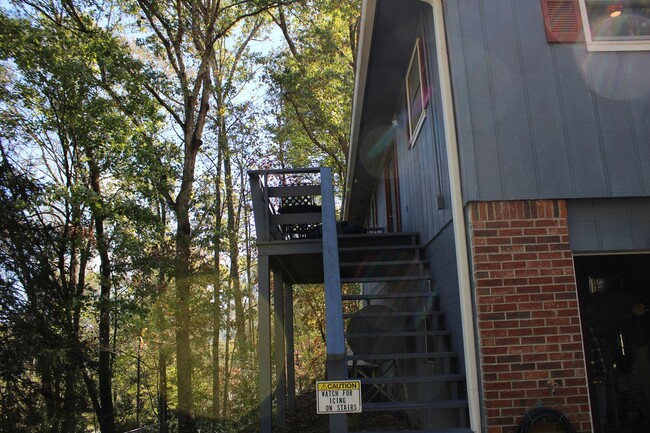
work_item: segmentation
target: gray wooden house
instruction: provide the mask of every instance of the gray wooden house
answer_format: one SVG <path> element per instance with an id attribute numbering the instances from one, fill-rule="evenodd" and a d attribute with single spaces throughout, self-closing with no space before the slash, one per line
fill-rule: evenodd
<path id="1" fill-rule="evenodd" d="M 285 181 L 296 173 L 252 172 L 259 246 L 261 299 L 269 299 L 272 272 L 276 298 L 276 315 L 290 329 L 291 284 L 325 281 L 327 303 L 328 373 L 332 379 L 360 377 L 368 395 L 376 396 L 363 410 L 404 411 L 414 431 L 506 433 L 520 431 L 650 432 L 650 122 L 650 3 L 646 0 L 364 0 L 351 134 L 352 142 L 341 222 L 336 224 L 328 170 L 306 175 L 316 180 Z M 263 431 L 270 431 L 272 391 L 281 415 L 291 400 L 291 340 L 278 333 L 275 353 L 283 356 L 272 388 L 270 374 L 262 374 L 260 397 Z M 346 415 L 332 415 L 331 432 L 347 432 Z M 362 294 L 340 294 L 341 282 L 362 283 Z M 344 302 L 358 303 L 359 312 L 342 315 Z M 270 346 L 260 351 L 261 366 L 270 366 Z M 269 326 L 261 326 L 260 341 L 271 341 Z M 261 323 L 269 323 L 270 311 L 261 308 Z M 365 228 L 363 233 L 345 233 L 345 226 Z"/>

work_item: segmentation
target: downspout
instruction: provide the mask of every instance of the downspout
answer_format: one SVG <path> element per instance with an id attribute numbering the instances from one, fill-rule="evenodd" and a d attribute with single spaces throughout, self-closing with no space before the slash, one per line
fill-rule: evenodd
<path id="1" fill-rule="evenodd" d="M 471 291 L 469 256 L 464 209 L 461 184 L 459 152 L 456 131 L 450 69 L 446 38 L 444 14 L 442 0 L 420 0 L 432 6 L 440 88 L 443 116 L 443 126 L 446 139 L 447 157 L 447 162 L 449 170 L 452 216 L 453 220 L 461 315 L 466 372 L 466 381 L 469 409 L 470 427 L 473 432 L 482 432 L 482 426 L 479 381 L 476 344 L 474 312 Z"/>

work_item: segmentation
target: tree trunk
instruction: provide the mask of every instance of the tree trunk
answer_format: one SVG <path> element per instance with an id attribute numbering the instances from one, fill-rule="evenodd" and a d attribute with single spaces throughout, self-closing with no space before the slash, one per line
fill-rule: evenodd
<path id="1" fill-rule="evenodd" d="M 256 315 L 252 314 L 254 296 L 253 292 L 252 269 L 253 263 L 251 239 L 251 210 L 248 199 L 244 204 L 243 221 L 245 229 L 246 274 L 246 296 L 249 301 L 247 309 L 248 313 L 248 332 L 250 347 L 252 348 L 256 347 L 256 336 L 254 324 Z M 246 174 L 244 168 L 241 168 L 241 179 L 240 177 L 241 190 L 240 197 L 246 197 L 246 187 L 247 183 L 245 178 Z M 256 352 L 251 350 L 250 357 L 250 362 L 254 364 L 256 359 Z"/>
<path id="2" fill-rule="evenodd" d="M 167 285 L 165 279 L 165 270 L 161 265 L 159 269 L 158 282 L 158 300 L 156 306 L 156 326 L 158 334 L 158 374 L 159 378 L 158 391 L 158 411 L 159 433 L 168 433 L 167 422 L 168 403 L 167 386 L 167 363 L 164 346 L 166 328 L 165 314 L 162 306 L 167 290 Z M 160 256 L 163 257 L 168 253 L 163 249 L 165 244 L 165 232 L 167 223 L 166 212 L 166 206 L 163 200 L 159 204 L 159 214 L 162 234 Z"/>
<path id="3" fill-rule="evenodd" d="M 78 420 L 78 395 L 77 391 L 78 377 L 77 372 L 78 366 L 70 364 L 66 370 L 64 376 L 65 389 L 63 396 L 64 401 L 62 406 L 63 412 L 62 414 L 63 418 L 61 429 L 61 433 L 74 433 L 79 429 Z"/>
<path id="4" fill-rule="evenodd" d="M 231 158 L 226 135 L 225 124 L 225 120 L 221 117 L 219 132 L 220 130 L 219 144 L 222 151 L 224 166 L 225 194 L 227 214 L 227 225 L 229 249 L 230 261 L 230 281 L 235 307 L 235 355 L 238 360 L 242 360 L 246 358 L 247 349 L 246 342 L 246 330 L 239 272 L 239 251 L 237 222 L 233 182 Z"/>
<path id="5" fill-rule="evenodd" d="M 85 245 L 80 246 L 84 240 L 80 235 L 84 228 L 81 223 L 81 211 L 79 205 L 75 204 L 71 206 L 68 223 L 71 228 L 72 233 L 79 233 L 74 236 L 68 250 L 62 247 L 62 251 L 67 250 L 69 254 L 68 280 L 65 284 L 65 296 L 70 304 L 74 306 L 67 317 L 70 325 L 67 336 L 68 362 L 63 380 L 64 386 L 62 413 L 63 420 L 60 432 L 67 433 L 76 433 L 79 429 L 81 412 L 80 377 L 83 377 L 84 365 L 84 355 L 79 341 L 81 317 L 81 300 L 85 287 L 85 276 L 87 264 L 90 256 L 90 240 L 86 241 Z M 79 180 L 71 173 L 67 180 L 71 184 L 77 184 Z M 61 275 L 66 275 L 64 259 L 59 262 Z M 92 399 L 93 395 L 88 388 L 90 398 Z M 73 154 L 78 155 L 76 146 Z M 76 168 L 75 173 L 80 172 Z"/>
<path id="6" fill-rule="evenodd" d="M 166 371 L 167 367 L 166 358 L 162 349 L 159 349 L 159 357 L 158 361 L 159 377 L 158 404 L 159 433 L 167 433 L 168 431 L 167 421 L 168 417 L 167 412 L 168 412 L 167 395 L 167 376 Z"/>
<path id="7" fill-rule="evenodd" d="M 190 339 L 191 325 L 189 301 L 191 294 L 190 267 L 190 224 L 188 208 L 179 206 L 177 217 L 178 224 L 176 242 L 176 263 L 175 267 L 176 301 L 175 315 L 176 323 L 177 384 L 178 390 L 178 415 L 179 433 L 193 433 L 195 429 L 195 422 L 193 410 L 192 374 L 192 361 Z"/>
<path id="8" fill-rule="evenodd" d="M 191 293 L 191 236 L 190 203 L 193 185 L 196 156 L 202 141 L 195 138 L 186 141 L 182 181 L 180 189 L 174 207 L 177 221 L 176 240 L 176 256 L 174 272 L 174 276 L 176 287 L 176 306 L 175 310 L 176 328 L 176 353 L 178 404 L 178 417 L 179 433 L 196 433 L 196 427 L 193 405 L 192 370 L 192 359 L 190 339 L 191 331 L 190 301 Z"/>
<path id="9" fill-rule="evenodd" d="M 94 220 L 97 248 L 100 259 L 100 288 L 99 311 L 99 350 L 98 373 L 100 411 L 98 415 L 101 433 L 114 433 L 114 412 L 112 394 L 112 380 L 110 334 L 110 322 L 111 268 L 108 250 L 108 243 L 104 229 L 105 218 L 101 196 L 100 171 L 91 151 L 87 151 L 91 187 L 96 201 L 92 209 Z"/>
<path id="10" fill-rule="evenodd" d="M 229 388 L 230 372 L 229 368 L 230 354 L 229 356 L 230 351 L 231 329 L 230 316 L 231 312 L 230 303 L 230 298 L 231 297 L 227 296 L 226 303 L 226 335 L 224 355 L 224 380 L 222 406 L 222 415 L 225 419 L 227 417 L 228 405 L 228 396 Z"/>
<path id="11" fill-rule="evenodd" d="M 215 193 L 214 216 L 215 219 L 213 249 L 214 253 L 213 306 L 212 329 L 212 413 L 213 419 L 218 419 L 220 415 L 220 407 L 219 403 L 220 395 L 220 361 L 219 357 L 220 337 L 221 304 L 220 299 L 221 288 L 220 267 L 221 237 L 222 224 L 221 221 L 221 196 L 220 187 L 221 167 L 220 162 L 221 158 L 219 154 L 215 179 Z"/>

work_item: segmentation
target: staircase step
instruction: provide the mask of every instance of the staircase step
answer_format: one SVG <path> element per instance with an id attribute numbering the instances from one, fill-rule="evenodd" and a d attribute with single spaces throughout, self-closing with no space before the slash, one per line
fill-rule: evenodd
<path id="1" fill-rule="evenodd" d="M 366 313 L 365 312 L 349 313 L 343 314 L 344 319 L 353 317 L 358 318 L 366 318 L 389 317 L 409 317 L 426 316 L 430 317 L 439 316 L 443 316 L 445 313 L 442 311 L 436 310 L 434 311 L 394 311 L 388 312 Z"/>
<path id="2" fill-rule="evenodd" d="M 438 375 L 412 376 L 400 376 L 359 378 L 359 379 L 363 385 L 388 384 L 399 383 L 397 384 L 414 383 L 424 383 L 447 382 L 458 382 L 465 381 L 465 376 L 458 374 L 442 374 Z"/>
<path id="3" fill-rule="evenodd" d="M 412 410 L 444 409 L 451 409 L 464 408 L 468 407 L 468 401 L 463 399 L 456 400 L 443 400 L 428 402 L 379 402 L 363 403 L 363 411 L 389 411 Z"/>
<path id="4" fill-rule="evenodd" d="M 347 338 L 374 338 L 397 337 L 422 336 L 447 336 L 451 335 L 449 331 L 382 331 L 378 332 L 372 332 L 350 333 L 346 333 L 345 336 Z"/>
<path id="5" fill-rule="evenodd" d="M 347 277 L 341 276 L 340 279 L 342 283 L 369 283 L 384 282 L 388 282 L 419 281 L 425 281 L 430 280 L 430 276 L 426 275 L 418 275 L 396 276 L 380 276 L 363 276 Z"/>
<path id="6" fill-rule="evenodd" d="M 360 433 L 474 433 L 470 428 L 442 428 L 440 429 L 417 429 L 397 430 L 375 431 L 369 431 L 357 432 Z M 355 433 L 354 431 L 349 433 Z"/>
<path id="7" fill-rule="evenodd" d="M 427 262 L 418 260 L 396 260 L 383 263 L 374 261 L 365 263 L 355 262 L 350 262 L 340 263 L 340 272 L 341 278 L 375 278 L 379 281 L 383 281 L 383 278 L 399 277 L 403 278 L 410 277 L 415 277 L 425 279 L 430 279 L 430 275 L 425 270 L 427 266 Z"/>
<path id="8" fill-rule="evenodd" d="M 354 234 L 342 234 L 338 235 L 338 242 L 339 246 L 343 247 L 362 246 L 366 248 L 369 246 L 375 247 L 380 246 L 414 246 L 418 244 L 418 237 L 417 233 L 411 232 L 407 232 L 403 233 L 376 233 Z"/>
<path id="9" fill-rule="evenodd" d="M 386 261 L 363 261 L 359 262 L 355 261 L 340 261 L 340 271 L 343 276 L 353 272 L 353 275 L 368 276 L 374 275 L 387 276 L 393 276 L 418 275 L 425 274 L 424 270 L 429 261 L 424 260 L 390 260 Z"/>
<path id="10" fill-rule="evenodd" d="M 381 250 L 378 250 L 378 246 L 368 243 L 363 243 L 365 244 L 354 246 L 339 246 L 339 253 L 369 252 L 384 254 L 394 251 L 406 250 L 411 251 L 415 251 L 419 252 L 421 250 L 422 246 L 418 244 L 401 244 L 381 246 Z"/>
<path id="11" fill-rule="evenodd" d="M 363 268 L 377 266 L 398 266 L 419 265 L 423 265 L 429 262 L 425 260 L 414 259 L 412 260 L 392 260 L 380 261 L 360 262 L 341 262 L 340 265 L 342 267 L 353 267 L 357 268 L 361 267 Z"/>
<path id="12" fill-rule="evenodd" d="M 339 245 L 339 257 L 340 263 L 359 262 L 382 262 L 400 261 L 417 260 L 421 259 L 421 245 L 397 245 L 377 246 L 370 244 L 361 246 L 343 247 Z"/>
<path id="13" fill-rule="evenodd" d="M 368 359 L 379 360 L 408 359 L 420 359 L 429 358 L 433 359 L 435 358 L 439 359 L 444 358 L 454 358 L 458 355 L 454 352 L 407 352 L 405 353 L 390 353 L 368 354 L 359 354 L 347 355 L 347 360 L 364 360 Z"/>
<path id="14" fill-rule="evenodd" d="M 344 300 L 367 300 L 390 299 L 397 299 L 420 298 L 433 298 L 437 296 L 435 293 L 429 292 L 406 292 L 404 293 L 386 293 L 370 294 L 348 295 L 343 295 L 342 298 Z M 403 280 L 404 278 L 400 277 L 395 280 Z"/>
<path id="15" fill-rule="evenodd" d="M 341 276 L 341 281 L 349 283 L 382 282 L 427 281 L 431 278 L 427 271 L 429 262 L 421 259 L 421 248 L 416 234 L 381 234 L 347 235 L 339 235 L 339 257 Z M 363 412 L 380 411 L 441 410 L 467 409 L 468 405 L 467 400 L 456 399 L 428 402 L 372 402 L 363 404 Z M 406 353 L 354 354 L 346 356 L 349 361 L 373 360 L 380 364 L 383 360 L 420 359 L 440 360 L 446 365 L 458 357 L 455 352 L 408 352 Z M 364 385 L 433 383 L 457 383 L 466 381 L 462 374 L 438 374 L 425 376 L 379 377 L 359 378 Z M 341 299 L 348 301 L 399 300 L 418 299 L 427 301 L 435 299 L 436 294 L 429 292 L 407 292 L 405 293 L 388 293 L 343 295 Z M 448 331 L 426 331 L 398 330 L 379 332 L 362 332 L 346 334 L 346 338 L 353 339 L 380 338 L 401 338 L 415 336 L 445 337 L 452 334 Z M 408 311 L 362 312 L 344 314 L 344 318 L 362 318 L 367 319 L 389 317 L 399 318 L 420 317 L 444 317 L 443 311 Z M 399 430 L 399 433 L 472 433 L 469 428 L 450 428 L 428 429 Z M 398 431 L 388 430 L 382 433 L 398 433 Z"/>

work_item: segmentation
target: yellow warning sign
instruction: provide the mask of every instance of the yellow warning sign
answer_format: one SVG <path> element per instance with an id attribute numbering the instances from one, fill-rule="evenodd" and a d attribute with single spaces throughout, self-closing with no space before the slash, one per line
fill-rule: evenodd
<path id="1" fill-rule="evenodd" d="M 347 381 L 321 381 L 317 382 L 317 414 L 323 414 L 348 413 L 355 413 L 362 412 L 361 384 L 359 380 L 351 380 Z"/>
<path id="2" fill-rule="evenodd" d="M 317 382 L 317 387 L 318 391 L 343 390 L 360 390 L 360 381 L 356 380 L 351 381 L 339 381 L 321 382 Z"/>

